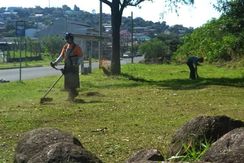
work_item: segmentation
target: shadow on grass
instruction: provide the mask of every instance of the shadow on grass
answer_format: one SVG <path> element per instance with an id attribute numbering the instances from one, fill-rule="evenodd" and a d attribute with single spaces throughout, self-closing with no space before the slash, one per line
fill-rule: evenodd
<path id="1" fill-rule="evenodd" d="M 168 89 L 179 90 L 199 89 L 201 89 L 207 86 L 211 85 L 230 86 L 235 87 L 239 87 L 243 88 L 244 86 L 244 77 L 240 78 L 200 78 L 196 80 L 182 79 L 174 79 L 158 81 L 148 80 L 142 78 L 138 78 L 130 75 L 128 74 L 122 74 L 122 76 L 131 80 L 138 82 L 146 83 L 151 85 L 155 85 L 168 88 Z"/>
<path id="2" fill-rule="evenodd" d="M 92 103 L 101 103 L 101 101 L 97 100 L 92 100 L 88 101 L 90 100 L 86 100 L 79 98 L 77 98 L 72 102 L 81 104 Z M 100 97 L 104 97 L 104 95 L 103 95 L 98 92 L 88 92 L 80 94 L 81 96 L 84 95 L 88 97 L 95 97 L 93 96 Z"/>
<path id="3" fill-rule="evenodd" d="M 92 100 L 90 101 L 86 101 L 82 99 L 76 99 L 72 102 L 81 104 L 94 103 L 100 103 L 101 101 Z"/>
<path id="4" fill-rule="evenodd" d="M 89 82 L 83 82 L 83 85 L 85 85 L 85 87 L 94 88 L 107 88 L 105 89 L 117 88 L 132 87 L 136 87 L 141 85 L 142 84 L 138 82 L 124 83 L 116 83 L 116 84 L 114 83 L 110 84 L 112 83 L 107 83 L 99 85 L 95 85 Z M 85 95 L 88 96 L 92 96 L 90 95 Z"/>

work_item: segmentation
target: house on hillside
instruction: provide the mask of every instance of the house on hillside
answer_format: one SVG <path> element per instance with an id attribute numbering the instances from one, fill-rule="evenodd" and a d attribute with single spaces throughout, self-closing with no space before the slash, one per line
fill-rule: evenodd
<path id="1" fill-rule="evenodd" d="M 149 27 L 134 27 L 133 32 L 133 39 L 134 41 L 140 43 L 138 42 L 142 42 L 150 40 L 151 38 L 147 35 L 150 35 L 148 34 L 154 31 L 154 29 L 152 29 Z"/>
<path id="2" fill-rule="evenodd" d="M 136 34 L 133 36 L 133 40 L 134 40 L 139 43 L 146 41 L 148 41 L 152 38 L 148 36 L 143 34 Z"/>

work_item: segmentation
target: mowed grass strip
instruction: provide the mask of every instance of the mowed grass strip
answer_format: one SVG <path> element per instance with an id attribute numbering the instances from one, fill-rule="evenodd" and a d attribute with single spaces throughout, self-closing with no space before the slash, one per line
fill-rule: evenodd
<path id="1" fill-rule="evenodd" d="M 240 68 L 238 69 L 232 69 L 217 67 L 210 65 L 205 65 L 199 68 L 200 79 L 195 81 L 188 80 L 188 68 L 184 65 L 156 65 L 131 64 L 122 66 L 122 75 L 106 77 L 100 70 L 95 70 L 92 74 L 86 75 L 81 75 L 81 87 L 79 90 L 79 95 L 75 103 L 71 103 L 67 100 L 67 94 L 63 89 L 63 78 L 47 96 L 53 98 L 53 101 L 40 104 L 40 99 L 59 76 L 56 76 L 25 81 L 0 84 L 0 98 L 1 102 L 0 109 L 0 162 L 13 162 L 14 148 L 24 132 L 37 128 L 44 127 L 54 127 L 71 133 L 78 138 L 86 148 L 95 154 L 105 162 L 111 163 L 118 162 L 122 162 L 138 150 L 148 148 L 157 148 L 164 154 L 166 154 L 171 137 L 179 127 L 194 117 L 202 115 L 226 115 L 235 119 L 244 120 L 244 70 Z"/>

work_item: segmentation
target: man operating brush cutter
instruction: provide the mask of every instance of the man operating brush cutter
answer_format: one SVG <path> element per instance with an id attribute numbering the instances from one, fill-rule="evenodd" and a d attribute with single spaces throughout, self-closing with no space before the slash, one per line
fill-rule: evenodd
<path id="1" fill-rule="evenodd" d="M 74 43 L 74 38 L 73 34 L 69 33 L 66 33 L 65 36 L 66 43 L 63 47 L 59 56 L 55 61 L 50 63 L 50 64 L 54 69 L 63 59 L 64 61 L 64 68 L 62 71 L 62 72 L 64 75 L 64 89 L 69 92 L 68 100 L 73 101 L 78 94 L 77 88 L 81 87 L 80 86 L 79 73 L 79 66 L 83 57 L 83 53 L 82 50 L 79 45 L 78 45 Z"/>

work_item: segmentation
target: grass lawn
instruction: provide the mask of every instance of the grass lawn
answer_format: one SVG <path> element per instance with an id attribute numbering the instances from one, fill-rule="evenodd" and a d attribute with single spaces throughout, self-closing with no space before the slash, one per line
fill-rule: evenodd
<path id="1" fill-rule="evenodd" d="M 89 75 L 81 75 L 81 87 L 79 91 L 79 95 L 75 103 L 71 103 L 67 101 L 67 93 L 62 90 L 63 84 L 62 79 L 48 96 L 53 98 L 52 102 L 40 105 L 40 99 L 48 89 L 49 87 L 59 76 L 56 76 L 25 81 L 22 83 L 16 82 L 0 84 L 0 98 L 1 102 L 0 109 L 0 162 L 13 162 L 14 148 L 24 132 L 37 128 L 44 127 L 54 127 L 65 131 L 71 133 L 79 139 L 85 148 L 97 155 L 102 161 L 108 163 L 123 162 L 135 152 L 141 149 L 150 148 L 158 148 L 164 155 L 172 136 L 178 128 L 191 119 L 201 115 L 226 115 L 234 119 L 244 120 L 244 69 L 231 69 L 209 65 L 205 65 L 199 68 L 199 74 L 202 78 L 195 81 L 188 80 L 188 68 L 184 65 L 157 65 L 129 64 L 122 67 L 122 76 L 110 77 L 103 75 L 102 71 L 98 70 Z M 102 129 L 106 128 L 103 133 L 96 130 Z"/>

